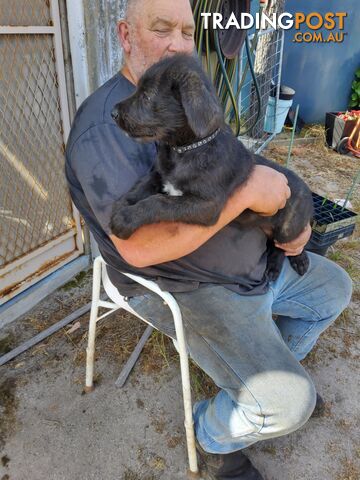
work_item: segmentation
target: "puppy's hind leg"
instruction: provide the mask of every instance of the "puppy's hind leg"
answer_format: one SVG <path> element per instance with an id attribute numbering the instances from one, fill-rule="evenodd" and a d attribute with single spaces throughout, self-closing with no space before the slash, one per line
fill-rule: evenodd
<path id="1" fill-rule="evenodd" d="M 307 272 L 309 265 L 309 258 L 305 250 L 303 250 L 303 251 L 300 255 L 294 256 L 289 256 L 288 258 L 291 265 L 294 270 L 301 276 L 302 276 Z"/>
<path id="2" fill-rule="evenodd" d="M 268 247 L 267 266 L 266 273 L 269 281 L 276 281 L 280 274 L 283 264 L 285 257 L 284 251 L 276 247 L 272 239 L 268 239 Z"/>
<path id="3" fill-rule="evenodd" d="M 288 256 L 290 264 L 295 271 L 302 277 L 307 271 L 309 266 L 309 257 L 304 249 L 301 254 L 294 256 Z M 279 243 L 285 243 L 290 241 L 294 239 L 298 235 L 292 235 L 291 237 L 280 228 L 275 230 L 275 234 L 274 236 Z M 302 231 L 300 228 L 300 232 Z M 299 229 L 296 230 L 299 231 Z"/>

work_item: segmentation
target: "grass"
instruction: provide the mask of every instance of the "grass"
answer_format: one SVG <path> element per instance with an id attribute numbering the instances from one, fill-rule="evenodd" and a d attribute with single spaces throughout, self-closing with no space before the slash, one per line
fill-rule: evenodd
<path id="1" fill-rule="evenodd" d="M 358 242 L 358 247 L 351 250 L 344 248 L 340 245 L 338 245 L 332 250 L 328 253 L 327 257 L 335 262 L 346 270 L 351 278 L 356 285 L 360 283 L 360 265 L 355 262 L 356 258 L 353 258 L 359 250 L 360 242 Z"/>
<path id="2" fill-rule="evenodd" d="M 158 373 L 162 372 L 174 365 L 179 365 L 179 357 L 171 339 L 164 334 L 155 330 L 152 334 L 149 340 L 145 346 L 141 356 L 140 363 L 142 371 L 147 374 Z M 215 395 L 219 389 L 208 375 L 190 359 L 189 367 L 190 379 L 194 400 Z"/>
<path id="3" fill-rule="evenodd" d="M 154 474 L 146 475 L 144 477 L 144 474 L 140 472 L 135 472 L 131 469 L 128 468 L 125 472 L 122 478 L 122 480 L 156 480 L 157 478 Z"/>
<path id="4" fill-rule="evenodd" d="M 353 282 L 353 292 L 352 299 L 354 303 L 360 300 L 360 238 L 356 230 L 352 237 L 348 240 L 337 242 L 329 251 L 327 256 L 347 271 Z"/>
<path id="5" fill-rule="evenodd" d="M 360 477 L 360 471 L 359 466 L 355 464 L 354 460 L 347 457 L 343 457 L 341 464 L 342 464 L 342 468 L 341 472 L 337 475 L 336 480 L 358 480 Z"/>
<path id="6" fill-rule="evenodd" d="M 70 291 L 75 288 L 81 287 L 85 284 L 86 280 L 90 278 L 92 275 L 92 268 L 89 268 L 91 269 L 81 271 L 81 272 L 76 275 L 73 280 L 70 281 L 64 285 L 60 288 L 60 291 L 66 291 L 66 292 Z"/>
<path id="7" fill-rule="evenodd" d="M 18 400 L 15 394 L 16 388 L 16 382 L 14 378 L 6 378 L 0 385 L 0 413 L 1 411 L 0 420 L 0 451 L 4 447 L 6 438 L 11 432 L 15 426 L 17 422 L 16 417 L 16 413 L 18 405 Z"/>
<path id="8" fill-rule="evenodd" d="M 195 401 L 204 398 L 208 398 L 214 396 L 220 390 L 214 383 L 212 379 L 194 362 L 190 361 L 189 369 L 190 373 L 190 378 L 193 395 Z"/>
<path id="9" fill-rule="evenodd" d="M 311 138 L 315 139 L 314 143 L 312 145 L 324 152 L 328 153 L 328 148 L 326 142 L 326 134 L 325 129 L 323 125 L 315 124 L 311 125 L 308 125 L 304 127 L 300 135 L 304 138 Z"/>
<path id="10" fill-rule="evenodd" d="M 16 344 L 15 340 L 15 336 L 13 333 L 9 333 L 9 334 L 0 339 L 0 356 L 4 355 L 10 351 L 14 348 Z"/>

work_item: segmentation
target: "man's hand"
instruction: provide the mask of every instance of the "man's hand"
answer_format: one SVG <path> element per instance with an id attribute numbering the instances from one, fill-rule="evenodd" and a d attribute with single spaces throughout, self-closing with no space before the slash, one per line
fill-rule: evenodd
<path id="1" fill-rule="evenodd" d="M 295 239 L 293 241 L 281 244 L 275 241 L 275 245 L 279 248 L 284 250 L 286 256 L 295 256 L 301 254 L 305 246 L 309 240 L 311 235 L 312 230 L 310 224 L 308 224 L 300 235 Z"/>
<path id="2" fill-rule="evenodd" d="M 250 205 L 248 208 L 261 215 L 267 216 L 271 216 L 276 214 L 278 210 L 284 208 L 291 194 L 286 176 L 272 168 L 261 165 L 256 165 L 246 185 L 246 188 L 250 197 Z"/>

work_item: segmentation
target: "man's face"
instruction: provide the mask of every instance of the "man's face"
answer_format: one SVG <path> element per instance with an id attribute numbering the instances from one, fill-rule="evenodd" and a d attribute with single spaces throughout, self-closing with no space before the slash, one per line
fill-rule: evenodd
<path id="1" fill-rule="evenodd" d="M 149 67 L 160 60 L 176 53 L 181 53 L 192 54 L 194 50 L 194 34 L 195 26 L 192 12 L 189 0 L 177 0 L 174 2 L 166 0 L 140 0 L 137 5 L 137 9 L 132 14 L 129 20 L 129 51 L 127 57 L 127 62 L 136 78 L 136 82 L 145 71 Z"/>

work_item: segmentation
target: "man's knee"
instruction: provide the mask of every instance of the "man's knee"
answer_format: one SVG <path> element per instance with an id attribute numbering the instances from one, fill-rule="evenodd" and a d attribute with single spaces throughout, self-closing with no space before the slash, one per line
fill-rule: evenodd
<path id="1" fill-rule="evenodd" d="M 282 392 L 282 398 L 277 407 L 276 424 L 275 428 L 280 435 L 292 432 L 300 428 L 307 422 L 314 410 L 316 402 L 316 390 L 314 384 L 310 379 L 305 381 L 303 378 L 300 384 L 299 382 L 299 388 L 295 391 Z"/>
<path id="2" fill-rule="evenodd" d="M 334 262 L 326 258 L 316 256 L 318 268 L 315 270 L 317 274 L 321 276 L 322 284 L 321 304 L 324 306 L 324 316 L 332 316 L 336 317 L 349 305 L 352 292 L 352 280 L 345 270 Z"/>
<path id="3" fill-rule="evenodd" d="M 353 286 L 352 281 L 352 280 L 347 272 L 342 268 L 340 268 L 341 273 L 339 273 L 341 285 L 343 302 L 343 309 L 347 307 L 349 304 L 351 299 Z"/>
<path id="4" fill-rule="evenodd" d="M 314 385 L 309 376 L 304 371 L 304 375 L 286 375 L 288 381 L 284 381 L 283 375 L 274 379 L 273 388 L 269 389 L 263 393 L 263 400 L 259 402 L 259 420 L 253 423 L 260 427 L 257 432 L 262 434 L 266 437 L 271 437 L 284 435 L 293 432 L 305 424 L 310 417 L 315 407 L 316 401 L 316 390 Z"/>
<path id="5" fill-rule="evenodd" d="M 352 281 L 348 273 L 341 267 L 333 262 L 332 263 L 332 274 L 329 275 L 329 290 L 331 293 L 331 301 L 332 307 L 335 311 L 334 312 L 335 315 L 339 315 L 349 304 L 351 299 L 352 293 Z"/>

